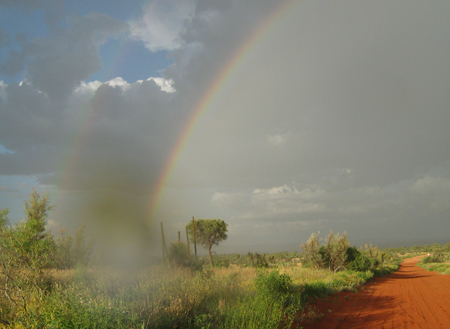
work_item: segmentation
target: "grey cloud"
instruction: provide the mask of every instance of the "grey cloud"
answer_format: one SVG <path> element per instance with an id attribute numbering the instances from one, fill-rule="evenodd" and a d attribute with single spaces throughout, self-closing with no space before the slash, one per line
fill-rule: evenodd
<path id="1" fill-rule="evenodd" d="M 210 200 L 235 225 L 243 225 L 254 234 L 260 220 L 277 222 L 283 225 L 300 221 L 301 237 L 306 238 L 314 230 L 343 229 L 351 227 L 352 233 L 394 239 L 396 235 L 405 239 L 420 228 L 426 218 L 433 218 L 433 224 L 422 229 L 428 237 L 446 235 L 439 229 L 450 211 L 446 202 L 447 192 L 439 184 L 433 185 L 423 198 L 409 189 L 423 177 L 433 177 L 432 181 L 446 181 L 450 174 L 448 141 L 450 136 L 447 126 L 450 121 L 449 96 L 446 86 L 450 85 L 450 40 L 444 31 L 450 28 L 447 18 L 450 7 L 443 3 L 411 4 L 406 2 L 386 4 L 369 2 L 343 3 L 298 2 L 271 28 L 247 54 L 216 93 L 193 133 L 175 170 L 172 189 L 208 188 L 217 187 Z M 197 9 L 197 14 L 186 26 L 185 41 L 193 47 L 174 51 L 175 64 L 164 73 L 175 80 L 179 97 L 185 97 L 184 92 L 196 90 L 199 98 L 189 95 L 193 107 L 214 82 L 221 70 L 245 43 L 258 25 L 242 17 L 253 17 L 261 25 L 274 8 L 268 3 L 252 1 L 220 7 Z M 291 186 L 293 181 L 302 186 L 318 186 L 327 193 L 313 202 L 289 197 L 292 193 L 278 199 L 270 199 L 265 192 L 257 198 L 249 191 L 256 189 L 267 191 L 286 185 Z M 293 239 L 294 229 L 287 235 Z M 438 167 L 440 173 L 431 173 Z"/>
<path id="2" fill-rule="evenodd" d="M 169 101 L 172 95 L 163 91 L 154 81 L 150 80 L 131 84 L 124 82 L 123 86 L 112 86 L 107 83 L 90 92 L 88 87 L 83 87 L 68 101 L 68 105 L 60 114 L 52 108 L 58 104 L 51 101 L 46 95 L 35 90 L 32 84 L 11 84 L 6 89 L 6 101 L 1 101 L 0 112 L 2 116 L 0 139 L 1 144 L 16 153 L 1 155 L 0 161 L 3 174 L 40 174 L 42 183 L 62 184 L 65 175 L 65 188 L 84 189 L 105 187 L 114 188 L 114 185 L 127 183 L 130 189 L 143 192 L 151 190 L 150 186 L 154 183 L 167 155 L 168 149 L 176 135 L 171 129 L 173 118 L 170 114 Z M 57 169 L 65 165 L 72 165 L 69 171 L 61 172 Z"/>
<path id="3" fill-rule="evenodd" d="M 352 6 L 338 5 L 327 7 L 306 3 L 296 8 L 297 18 L 286 21 L 273 38 L 262 41 L 257 57 L 252 55 L 240 64 L 240 72 L 233 75 L 227 82 L 229 87 L 208 110 L 202 130 L 195 141 L 199 146 L 190 159 L 200 158 L 203 153 L 213 152 L 217 155 L 206 160 L 214 177 L 222 176 L 228 182 L 255 177 L 251 184 L 262 184 L 267 187 L 276 175 L 300 179 L 300 172 L 312 175 L 320 171 L 346 167 L 355 168 L 356 184 L 388 184 L 393 180 L 407 179 L 417 171 L 448 159 L 450 155 L 444 145 L 449 136 L 444 124 L 449 121 L 448 96 L 443 87 L 449 84 L 448 39 L 441 33 L 445 8 L 428 9 L 416 17 L 417 9 L 412 6 L 408 12 L 401 6 L 392 6 L 392 13 L 384 17 L 382 5 L 366 5 L 357 16 L 347 19 L 347 10 Z M 217 56 L 208 56 L 203 67 L 213 71 L 225 62 L 223 53 L 232 53 L 240 46 L 238 37 L 226 39 L 235 30 L 246 27 L 245 23 L 239 24 L 230 23 L 216 30 L 213 20 L 202 29 L 209 32 L 199 38 L 206 50 L 190 62 L 202 59 L 208 54 L 221 53 Z M 294 131 L 298 133 L 284 149 L 267 149 L 267 135 L 282 135 Z M 227 24 L 226 12 L 219 22 Z M 416 39 L 416 30 L 420 30 L 423 37 Z M 211 134 L 225 138 L 210 139 Z M 205 172 L 205 162 L 198 171 Z M 200 80 L 196 72 L 192 80 Z M 267 177 L 267 183 L 263 183 L 262 177 Z"/>
<path id="4" fill-rule="evenodd" d="M 36 88 L 45 92 L 53 99 L 59 100 L 68 97 L 75 87 L 83 80 L 88 79 L 90 75 L 95 73 L 101 69 L 103 64 L 99 52 L 99 46 L 106 42 L 108 37 L 118 33 L 126 31 L 128 27 L 126 23 L 114 19 L 104 14 L 92 13 L 86 16 L 74 18 L 67 30 L 60 30 L 53 36 L 35 39 L 30 47 L 29 53 L 33 59 L 29 64 L 27 69 L 30 80 Z"/>
<path id="5" fill-rule="evenodd" d="M 52 26 L 60 22 L 60 21 L 64 16 L 65 12 L 64 7 L 64 0 L 0 0 L 0 6 L 12 9 L 18 9 L 22 11 L 27 14 L 29 14 L 35 10 L 45 10 L 45 19 L 48 25 Z"/>
<path id="6" fill-rule="evenodd" d="M 9 53 L 7 58 L 5 62 L 0 65 L 0 71 L 4 74 L 8 75 L 9 76 L 14 76 L 19 73 L 24 69 L 27 58 L 26 54 L 23 52 L 18 52 L 12 49 Z"/>
<path id="7" fill-rule="evenodd" d="M 4 91 L 6 100 L 3 100 L 0 104 L 0 112 L 2 119 L 0 123 L 0 132 L 1 144 L 13 151 L 27 151 L 32 149 L 37 146 L 50 142 L 51 139 L 50 132 L 55 129 L 54 122 L 55 119 L 51 116 L 54 112 L 51 109 L 51 105 L 46 95 L 36 90 L 29 83 L 22 83 L 20 84 L 14 83 L 7 86 Z"/>

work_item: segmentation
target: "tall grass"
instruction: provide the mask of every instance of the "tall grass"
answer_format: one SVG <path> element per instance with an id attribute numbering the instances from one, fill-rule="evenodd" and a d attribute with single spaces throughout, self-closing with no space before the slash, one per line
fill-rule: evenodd
<path id="1" fill-rule="evenodd" d="M 229 269 L 218 269 L 194 272 L 187 269 L 174 268 L 170 269 L 157 267 L 130 273 L 113 269 L 91 269 L 80 267 L 75 270 L 61 271 L 48 271 L 53 280 L 50 289 L 43 297 L 32 295 L 26 313 L 10 303 L 4 295 L 0 295 L 0 328 L 115 328 L 119 329 L 166 328 L 289 328 L 300 315 L 306 303 L 316 296 L 344 290 L 351 290 L 371 278 L 371 272 L 339 272 L 334 275 L 331 271 L 304 269 L 299 267 L 285 268 L 281 270 L 245 268 Z"/>

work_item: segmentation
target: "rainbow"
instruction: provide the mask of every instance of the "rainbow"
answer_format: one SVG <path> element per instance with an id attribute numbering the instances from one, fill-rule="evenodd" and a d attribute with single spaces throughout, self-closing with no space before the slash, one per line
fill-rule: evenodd
<path id="1" fill-rule="evenodd" d="M 239 69 L 240 65 L 248 55 L 262 40 L 265 35 L 288 13 L 290 8 L 298 1 L 295 0 L 286 0 L 281 3 L 260 25 L 250 36 L 244 44 L 234 54 L 229 62 L 222 69 L 218 74 L 214 81 L 201 98 L 194 111 L 187 122 L 170 154 L 169 158 L 159 179 L 149 207 L 150 220 L 152 220 L 156 213 L 164 195 L 164 192 L 170 180 L 171 176 L 184 149 L 190 137 L 201 117 L 214 101 L 216 96 L 233 72 Z"/>

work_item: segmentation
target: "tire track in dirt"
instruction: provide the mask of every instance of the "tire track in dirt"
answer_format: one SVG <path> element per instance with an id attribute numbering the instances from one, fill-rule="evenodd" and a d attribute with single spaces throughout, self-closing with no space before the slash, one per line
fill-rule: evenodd
<path id="1" fill-rule="evenodd" d="M 361 288 L 358 293 L 344 292 L 320 300 L 315 306 L 324 316 L 318 321 L 300 323 L 304 329 L 341 329 L 350 328 L 354 329 L 365 328 L 383 329 L 450 328 L 450 276 L 424 270 L 416 265 L 421 256 L 404 260 L 398 271 L 384 278 L 376 278 Z"/>

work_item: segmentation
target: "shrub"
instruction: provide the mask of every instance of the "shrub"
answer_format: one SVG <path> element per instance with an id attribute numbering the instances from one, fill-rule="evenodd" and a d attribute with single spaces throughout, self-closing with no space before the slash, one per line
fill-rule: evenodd
<path id="1" fill-rule="evenodd" d="M 443 253 L 442 252 L 438 252 L 433 255 L 428 256 L 423 258 L 421 262 L 424 264 L 431 263 L 441 263 L 445 262 L 445 257 Z"/>
<path id="2" fill-rule="evenodd" d="M 268 274 L 264 271 L 258 272 L 255 282 L 257 294 L 268 296 L 273 299 L 277 300 L 288 294 L 290 290 L 291 286 L 291 279 L 288 275 L 284 274 L 280 274 L 276 269 Z"/>
<path id="3" fill-rule="evenodd" d="M 256 291 L 254 297 L 248 297 L 242 300 L 236 305 L 226 310 L 221 328 L 265 328 L 269 329 L 276 328 L 291 328 L 295 315 L 300 308 L 300 294 L 293 290 L 290 277 L 285 274 L 279 274 L 276 270 L 269 273 L 265 271 L 258 272 L 255 282 Z"/>
<path id="4" fill-rule="evenodd" d="M 266 255 L 264 254 L 254 253 L 248 252 L 248 258 L 252 266 L 256 268 L 265 268 L 269 267 L 269 264 L 266 258 Z"/>
<path id="5" fill-rule="evenodd" d="M 353 261 L 348 264 L 348 269 L 356 271 L 364 272 L 371 269 L 372 265 L 372 263 L 370 259 L 366 256 L 362 254 L 359 254 Z"/>
<path id="6" fill-rule="evenodd" d="M 183 266 L 185 267 L 190 265 L 189 252 L 189 250 L 186 244 L 182 243 L 174 242 L 176 243 L 171 243 L 169 247 L 169 259 L 174 265 L 179 266 Z"/>
<path id="7" fill-rule="evenodd" d="M 347 263 L 351 263 L 352 262 L 361 254 L 356 247 L 348 247 L 346 251 L 346 259 Z"/>
<path id="8" fill-rule="evenodd" d="M 304 253 L 304 258 L 306 262 L 310 264 L 311 268 L 316 269 L 320 268 L 323 264 L 322 256 L 321 255 L 319 250 L 320 248 L 320 240 L 319 238 L 320 232 L 316 235 L 315 233 L 311 234 L 310 238 L 309 239 L 306 243 L 303 243 L 301 247 Z"/>
<path id="9" fill-rule="evenodd" d="M 326 262 L 330 270 L 335 271 L 345 264 L 346 260 L 346 252 L 349 246 L 349 243 L 346 232 L 340 237 L 339 233 L 335 234 L 332 230 L 326 238 L 326 243 L 324 246 L 324 250 Z"/>

